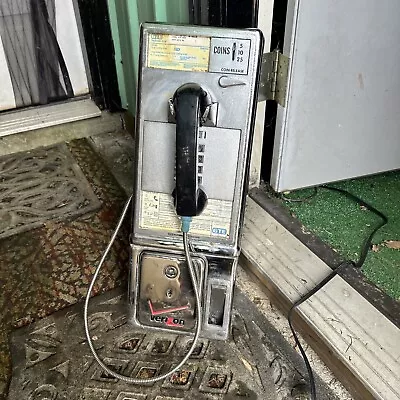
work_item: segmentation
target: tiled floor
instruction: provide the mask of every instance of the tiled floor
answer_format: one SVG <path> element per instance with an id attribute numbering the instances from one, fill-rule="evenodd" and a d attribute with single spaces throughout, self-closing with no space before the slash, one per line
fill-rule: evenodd
<path id="1" fill-rule="evenodd" d="M 172 376 L 154 384 L 132 385 L 116 379 L 104 372 L 91 356 L 83 331 L 82 304 L 70 307 L 17 331 L 12 335 L 13 377 L 10 389 L 10 398 L 28 399 L 51 394 L 52 398 L 76 400 L 103 399 L 111 400 L 132 399 L 164 400 L 177 399 L 215 400 L 229 399 L 276 400 L 302 399 L 306 397 L 307 386 L 301 372 L 302 368 L 301 361 L 280 335 L 266 320 L 246 296 L 237 291 L 234 304 L 233 334 L 231 340 L 224 342 L 201 339 L 188 363 Z M 169 370 L 181 360 L 190 345 L 190 337 L 160 332 L 155 333 L 133 329 L 129 324 L 125 289 L 121 288 L 96 297 L 92 302 L 89 323 L 96 347 L 107 364 L 113 369 L 125 375 L 137 378 L 154 377 Z M 325 400 L 337 398 L 320 383 L 318 390 Z"/>

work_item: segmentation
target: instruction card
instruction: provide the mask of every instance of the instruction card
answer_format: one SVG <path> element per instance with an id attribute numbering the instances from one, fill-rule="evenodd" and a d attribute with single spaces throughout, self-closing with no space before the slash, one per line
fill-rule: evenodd
<path id="1" fill-rule="evenodd" d="M 180 232 L 180 221 L 176 214 L 171 195 L 163 193 L 141 191 L 141 198 L 140 221 L 140 228 L 144 229 L 161 230 L 168 232 Z M 219 237 L 228 238 L 230 231 L 230 224 L 233 205 L 231 201 L 208 199 L 207 205 L 200 216 L 193 217 L 190 233 L 208 237 Z"/>
<path id="2" fill-rule="evenodd" d="M 210 38 L 204 37 L 161 34 L 150 34 L 148 41 L 148 53 L 147 66 L 151 68 L 158 68 L 183 71 L 197 71 L 201 72 L 208 71 L 209 63 Z"/>

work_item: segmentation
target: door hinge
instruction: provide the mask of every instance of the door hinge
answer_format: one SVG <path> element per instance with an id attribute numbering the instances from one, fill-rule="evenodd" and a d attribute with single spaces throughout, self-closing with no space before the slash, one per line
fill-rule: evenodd
<path id="1" fill-rule="evenodd" d="M 289 59 L 288 57 L 279 52 L 279 49 L 272 52 L 263 54 L 258 101 L 270 100 L 274 100 L 283 107 L 285 107 L 286 96 L 288 75 Z"/>

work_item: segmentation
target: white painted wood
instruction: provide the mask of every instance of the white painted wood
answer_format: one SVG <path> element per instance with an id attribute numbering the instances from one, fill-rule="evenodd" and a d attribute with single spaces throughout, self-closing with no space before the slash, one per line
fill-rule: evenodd
<path id="1" fill-rule="evenodd" d="M 101 116 L 101 112 L 92 100 L 87 99 L 54 104 L 38 107 L 34 107 L 20 111 L 9 112 L 0 114 L 0 137 L 17 133 L 29 131 L 80 120 Z"/>
<path id="2" fill-rule="evenodd" d="M 11 78 L 9 71 L 5 54 L 4 47 L 1 37 L 0 38 L 0 111 L 3 110 L 12 109 L 16 107 L 13 88 Z"/>
<path id="3" fill-rule="evenodd" d="M 341 180 L 400 168 L 400 137 L 399 133 L 400 115 L 398 108 L 400 101 L 400 76 L 398 72 L 400 61 L 400 47 L 398 43 L 400 28 L 398 21 L 400 2 L 396 0 L 381 2 L 374 0 L 310 0 L 306 1 L 289 0 L 284 41 L 284 54 L 291 58 L 286 108 L 278 107 L 271 185 L 279 192 L 328 182 Z"/>
<path id="4" fill-rule="evenodd" d="M 78 30 L 73 4 L 73 0 L 55 0 L 56 18 L 56 27 L 57 39 L 67 67 L 71 81 L 75 96 L 86 94 L 89 92 L 89 87 L 81 45 Z"/>
<path id="5" fill-rule="evenodd" d="M 333 355 L 343 362 L 372 394 L 378 400 L 398 400 L 400 396 L 400 330 L 340 277 L 336 276 L 333 280 L 306 302 L 298 308 L 302 318 L 321 339 L 332 349 Z M 281 291 L 291 304 L 312 288 L 331 271 L 329 267 L 288 231 L 251 199 L 248 199 L 242 241 L 242 251 L 245 256 L 263 276 Z"/>
<path id="6" fill-rule="evenodd" d="M 252 151 L 251 159 L 250 172 L 249 187 L 259 187 L 261 170 L 261 162 L 264 130 L 265 108 L 265 102 L 259 102 L 257 108 L 255 126 Z M 264 45 L 264 52 L 269 52 L 271 38 L 273 11 L 274 0 L 264 0 L 259 2 L 258 19 L 258 27 L 263 33 L 265 42 Z"/>

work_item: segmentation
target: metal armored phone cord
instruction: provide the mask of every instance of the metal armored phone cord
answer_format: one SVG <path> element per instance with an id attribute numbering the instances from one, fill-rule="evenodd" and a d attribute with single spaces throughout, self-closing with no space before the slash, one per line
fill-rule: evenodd
<path id="1" fill-rule="evenodd" d="M 110 375 L 125 382 L 133 384 L 144 384 L 157 382 L 165 379 L 180 369 L 188 360 L 196 347 L 200 334 L 202 323 L 202 310 L 199 287 L 196 276 L 189 248 L 188 232 L 190 227 L 191 217 L 182 217 L 182 225 L 183 241 L 185 256 L 187 262 L 195 296 L 196 310 L 197 316 L 195 334 L 190 348 L 180 363 L 167 373 L 152 378 L 144 379 L 132 378 L 118 373 L 112 370 L 102 361 L 94 348 L 90 334 L 88 320 L 88 312 L 90 296 L 101 268 L 112 246 L 121 227 L 123 221 L 127 213 L 130 204 L 132 200 L 132 196 L 130 196 L 125 205 L 115 230 L 107 247 L 101 259 L 98 264 L 87 292 L 84 307 L 84 320 L 85 332 L 89 347 L 93 356 L 100 366 Z"/>

